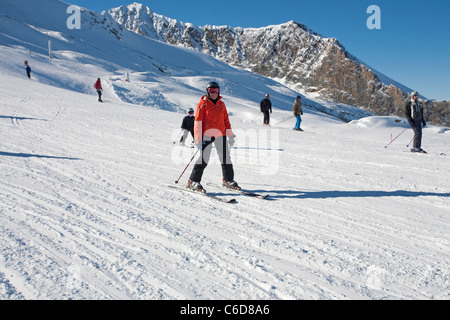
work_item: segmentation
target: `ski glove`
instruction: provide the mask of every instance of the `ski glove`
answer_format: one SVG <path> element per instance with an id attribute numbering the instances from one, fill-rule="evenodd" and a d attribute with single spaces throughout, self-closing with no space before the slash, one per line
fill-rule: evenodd
<path id="1" fill-rule="evenodd" d="M 199 149 L 201 150 L 207 143 L 206 141 L 201 141 L 196 143 L 195 142 L 195 146 Z"/>
<path id="2" fill-rule="evenodd" d="M 237 136 L 233 135 L 235 136 L 229 137 L 229 143 L 230 147 L 233 147 L 235 143 L 235 137 Z"/>

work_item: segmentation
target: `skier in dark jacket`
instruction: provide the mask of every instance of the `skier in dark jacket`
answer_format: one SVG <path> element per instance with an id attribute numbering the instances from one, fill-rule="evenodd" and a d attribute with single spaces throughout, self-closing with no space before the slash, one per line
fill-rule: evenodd
<path id="1" fill-rule="evenodd" d="M 182 122 L 181 129 L 183 130 L 183 134 L 179 142 L 180 146 L 184 146 L 185 144 L 186 139 L 189 133 L 190 132 L 193 139 L 194 139 L 194 120 L 195 120 L 194 116 L 194 112 L 193 108 L 189 108 L 187 111 L 187 116 L 184 117 Z"/>
<path id="2" fill-rule="evenodd" d="M 424 128 L 426 125 L 424 118 L 423 107 L 418 98 L 418 92 L 414 91 L 411 95 L 412 96 L 411 100 L 405 105 L 404 112 L 407 119 L 410 125 L 414 132 L 413 147 L 410 152 L 414 152 L 427 153 L 421 148 L 422 134 L 422 124 Z"/>
<path id="3" fill-rule="evenodd" d="M 27 62 L 26 66 L 26 70 L 28 78 L 31 79 L 31 68 L 28 64 Z"/>
<path id="4" fill-rule="evenodd" d="M 270 124 L 270 116 L 269 112 L 272 113 L 272 107 L 271 102 L 269 98 L 269 94 L 266 94 L 265 99 L 263 99 L 260 103 L 260 110 L 264 115 L 264 124 L 265 126 L 269 126 Z"/>

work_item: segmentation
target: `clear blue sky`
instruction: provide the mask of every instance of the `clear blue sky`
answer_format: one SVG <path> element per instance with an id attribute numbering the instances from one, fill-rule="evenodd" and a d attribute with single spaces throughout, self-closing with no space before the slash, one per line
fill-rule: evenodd
<path id="1" fill-rule="evenodd" d="M 226 25 L 234 27 L 259 27 L 283 23 L 292 20 L 306 25 L 323 36 L 337 38 L 349 52 L 370 66 L 397 81 L 419 92 L 427 98 L 441 100 L 450 100 L 450 0 L 340 0 L 320 0 L 316 1 L 308 0 L 239 0 L 213 1 L 187 0 L 181 1 L 173 0 L 65 0 L 65 2 L 81 6 L 98 12 L 115 7 L 129 4 L 135 1 L 146 5 L 155 13 L 184 22 L 190 22 L 197 26 L 212 25 Z M 381 29 L 368 30 L 366 23 L 372 15 L 366 12 L 369 5 L 377 5 L 381 11 Z"/>

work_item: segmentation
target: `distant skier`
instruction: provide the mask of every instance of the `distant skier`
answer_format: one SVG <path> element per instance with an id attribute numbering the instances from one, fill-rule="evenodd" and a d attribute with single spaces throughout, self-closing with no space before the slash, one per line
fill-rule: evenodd
<path id="1" fill-rule="evenodd" d="M 28 78 L 31 79 L 31 68 L 28 63 L 28 61 L 25 61 L 26 71 Z"/>
<path id="2" fill-rule="evenodd" d="M 94 87 L 97 91 L 98 95 L 98 100 L 99 102 L 103 102 L 101 96 L 102 96 L 103 88 L 102 90 L 101 80 L 99 77 L 94 86 Z"/>
<path id="3" fill-rule="evenodd" d="M 297 120 L 295 125 L 294 130 L 300 131 L 304 131 L 300 128 L 301 121 L 302 123 L 301 115 L 303 115 L 302 108 L 301 96 L 297 96 L 297 98 L 294 103 L 293 108 L 293 113 Z"/>
<path id="4" fill-rule="evenodd" d="M 266 94 L 265 98 L 260 102 L 260 110 L 264 115 L 264 120 L 263 124 L 266 126 L 269 126 L 270 124 L 270 116 L 269 112 L 272 113 L 272 107 L 269 94 Z"/>
<path id="5" fill-rule="evenodd" d="M 187 188 L 200 192 L 206 192 L 200 183 L 204 170 L 208 164 L 212 149 L 212 144 L 214 143 L 222 168 L 222 185 L 227 188 L 237 190 L 241 189 L 234 180 L 234 170 L 230 155 L 230 147 L 234 146 L 235 136 L 231 128 L 227 110 L 220 94 L 220 88 L 217 82 L 210 82 L 206 88 L 206 95 L 201 98 L 196 110 L 194 127 L 195 145 L 201 150 L 201 154 L 195 165 L 188 181 Z M 229 139 L 227 143 L 227 135 Z"/>
<path id="6" fill-rule="evenodd" d="M 424 128 L 426 125 L 424 118 L 424 112 L 423 114 L 424 109 L 422 105 L 419 101 L 418 93 L 419 92 L 415 91 L 411 93 L 411 101 L 407 102 L 404 108 L 404 112 L 407 119 L 410 125 L 414 132 L 413 147 L 410 152 L 427 153 L 421 148 L 422 134 L 422 124 Z"/>
<path id="7" fill-rule="evenodd" d="M 190 132 L 193 139 L 194 139 L 194 112 L 193 108 L 189 108 L 187 111 L 187 116 L 184 117 L 181 126 L 182 131 L 183 129 L 183 134 L 179 142 L 180 146 L 184 146 L 185 144 L 186 139 L 189 133 Z"/>

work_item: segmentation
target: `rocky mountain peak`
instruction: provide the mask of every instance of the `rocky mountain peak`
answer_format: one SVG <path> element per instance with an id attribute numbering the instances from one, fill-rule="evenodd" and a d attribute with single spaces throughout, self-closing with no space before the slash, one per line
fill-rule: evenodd
<path id="1" fill-rule="evenodd" d="M 281 81 L 294 89 L 314 92 L 319 97 L 337 102 L 355 106 L 379 115 L 398 115 L 403 116 L 402 109 L 412 90 L 381 74 L 368 66 L 349 53 L 337 39 L 324 37 L 304 25 L 294 21 L 258 28 L 249 28 L 207 25 L 199 27 L 189 23 L 185 23 L 156 14 L 147 6 L 137 3 L 112 9 L 102 13 L 110 16 L 127 29 L 144 36 L 193 49 L 214 57 L 235 67 L 247 69 L 255 73 Z M 449 126 L 450 111 L 443 108 L 434 108 L 433 102 L 427 102 L 427 111 L 434 123 Z"/>

